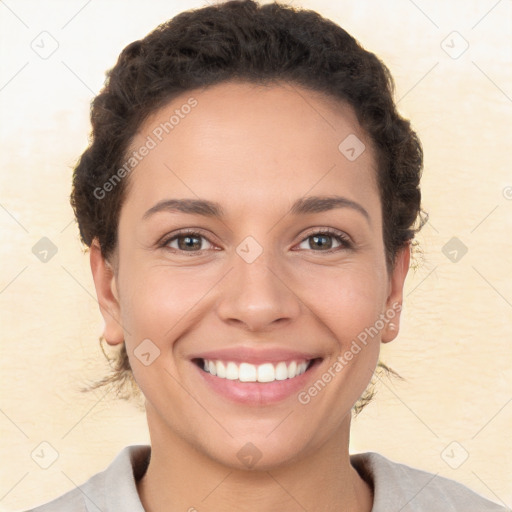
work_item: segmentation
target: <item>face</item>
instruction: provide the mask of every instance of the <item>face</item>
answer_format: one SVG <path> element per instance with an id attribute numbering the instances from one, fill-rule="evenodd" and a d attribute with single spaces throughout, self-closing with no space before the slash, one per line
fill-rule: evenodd
<path id="1" fill-rule="evenodd" d="M 233 467 L 244 467 L 243 450 L 255 451 L 262 467 L 273 467 L 307 455 L 348 429 L 351 408 L 367 386 L 378 360 L 380 342 L 392 341 L 398 330 L 403 284 L 409 264 L 409 248 L 399 253 L 392 275 L 386 271 L 381 212 L 373 147 L 349 106 L 288 83 L 266 87 L 240 83 L 225 83 L 202 90 L 193 90 L 175 99 L 145 122 L 132 141 L 131 152 L 150 146 L 129 176 L 126 196 L 120 214 L 115 275 L 95 244 L 91 249 L 91 263 L 100 304 L 105 318 L 105 337 L 111 345 L 125 341 L 135 379 L 145 396 L 150 432 L 189 444 L 212 459 Z"/>

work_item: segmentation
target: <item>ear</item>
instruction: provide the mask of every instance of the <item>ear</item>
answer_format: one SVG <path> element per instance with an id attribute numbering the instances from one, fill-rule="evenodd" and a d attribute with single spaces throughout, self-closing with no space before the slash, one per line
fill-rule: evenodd
<path id="1" fill-rule="evenodd" d="M 103 336 L 109 345 L 116 345 L 124 342 L 124 335 L 121 323 L 121 312 L 115 274 L 111 264 L 104 259 L 98 240 L 95 238 L 90 247 L 90 263 L 100 310 L 105 322 L 104 332 Z"/>
<path id="2" fill-rule="evenodd" d="M 386 304 L 386 308 L 384 312 L 386 324 L 382 332 L 381 341 L 387 343 L 395 339 L 398 335 L 399 329 L 403 298 L 403 290 L 405 279 L 409 269 L 410 259 L 410 243 L 397 252 L 394 267 L 390 277 L 388 297 Z"/>

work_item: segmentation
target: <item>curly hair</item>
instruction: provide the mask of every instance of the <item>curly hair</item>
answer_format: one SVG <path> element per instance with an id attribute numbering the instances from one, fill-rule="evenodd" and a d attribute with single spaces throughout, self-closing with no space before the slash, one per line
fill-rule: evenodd
<path id="1" fill-rule="evenodd" d="M 104 87 L 92 102 L 90 145 L 81 156 L 74 170 L 71 202 L 79 227 L 81 240 L 88 248 L 97 237 L 104 258 L 109 259 L 116 249 L 119 214 L 126 192 L 126 179 L 122 180 L 103 197 L 95 193 L 126 163 L 129 146 L 136 132 L 148 117 L 175 97 L 187 91 L 234 80 L 257 84 L 285 82 L 318 92 L 352 106 L 360 124 L 375 145 L 383 223 L 383 236 L 388 273 L 393 268 L 397 251 L 412 240 L 429 218 L 421 207 L 420 181 L 423 164 L 423 153 L 420 141 L 407 120 L 398 114 L 394 101 L 394 81 L 388 69 L 376 55 L 366 50 L 343 28 L 314 11 L 275 3 L 260 5 L 255 0 L 232 0 L 226 2 L 182 12 L 159 26 L 145 37 L 126 46 L 114 67 L 108 71 Z M 132 383 L 127 399 L 135 390 L 124 342 L 115 358 L 112 374 L 93 385 L 92 389 L 108 384 Z M 371 384 L 354 408 L 357 414 L 374 395 Z M 396 374 L 380 361 L 377 368 Z"/>

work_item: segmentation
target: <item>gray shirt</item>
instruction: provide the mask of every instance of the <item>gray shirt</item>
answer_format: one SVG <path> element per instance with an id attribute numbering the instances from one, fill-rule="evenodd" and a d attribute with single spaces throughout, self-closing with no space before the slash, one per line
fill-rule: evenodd
<path id="1" fill-rule="evenodd" d="M 366 481 L 373 487 L 374 497 L 372 512 L 511 512 L 506 508 L 484 498 L 463 485 L 452 480 L 393 461 L 375 452 L 368 452 L 350 455 L 351 464 Z M 131 445 L 124 448 L 105 470 L 96 474 L 80 486 L 47 503 L 26 512 L 144 512 L 136 487 L 136 480 L 140 479 L 146 471 L 151 449 L 150 445 Z"/>

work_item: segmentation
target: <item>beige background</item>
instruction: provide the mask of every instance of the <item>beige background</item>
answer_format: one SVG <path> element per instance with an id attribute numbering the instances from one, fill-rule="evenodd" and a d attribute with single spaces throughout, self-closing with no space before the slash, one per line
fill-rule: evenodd
<path id="1" fill-rule="evenodd" d="M 488 498 L 512 507 L 512 176 L 510 170 L 510 135 L 512 113 L 511 0 L 418 1 L 396 0 L 391 2 L 296 0 L 292 4 L 312 8 L 336 21 L 386 62 L 395 77 L 400 111 L 412 120 L 425 148 L 423 203 L 431 217 L 419 238 L 424 254 L 417 272 L 411 271 L 407 279 L 402 329 L 397 340 L 383 348 L 383 359 L 408 381 L 382 381 L 374 402 L 353 422 L 351 452 L 376 451 L 395 460 L 458 480 Z M 102 326 L 87 257 L 82 251 L 68 201 L 72 165 L 87 144 L 89 102 L 102 86 L 105 70 L 113 65 L 121 49 L 176 13 L 204 3 L 194 1 L 120 1 L 10 1 L 0 3 L 1 58 L 0 97 L 2 161 L 0 179 L 0 308 L 2 331 L 0 417 L 0 511 L 20 510 L 53 499 L 103 469 L 125 445 L 149 442 L 144 414 L 131 404 L 114 400 L 102 390 L 85 396 L 77 388 L 103 375 L 107 367 L 97 341 Z M 48 469 L 42 469 L 30 456 L 43 440 L 53 446 L 60 456 Z M 54 54 L 43 60 L 35 51 L 41 31 L 47 31 L 59 44 Z M 44 264 L 31 251 L 42 237 L 49 237 L 59 252 Z M 452 237 L 457 237 L 469 250 L 456 264 L 441 251 Z M 48 51 L 54 44 L 46 33 L 44 47 Z M 456 59 L 465 42 L 470 47 Z"/>

